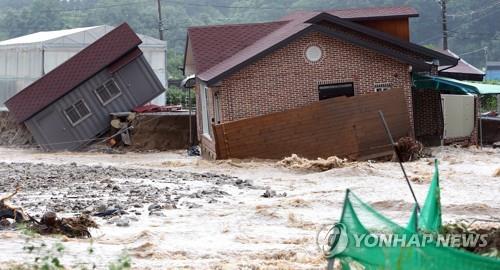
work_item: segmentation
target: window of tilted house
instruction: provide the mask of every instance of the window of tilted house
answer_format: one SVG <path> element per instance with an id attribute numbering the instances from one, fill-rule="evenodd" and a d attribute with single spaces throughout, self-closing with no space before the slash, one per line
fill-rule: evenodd
<path id="1" fill-rule="evenodd" d="M 121 91 L 118 86 L 115 82 L 114 80 L 109 80 L 101 86 L 95 90 L 95 92 L 102 104 L 105 105 L 109 103 L 121 94 Z"/>
<path id="2" fill-rule="evenodd" d="M 91 114 L 90 110 L 86 104 L 82 99 L 71 106 L 64 110 L 65 113 L 67 118 L 73 126 L 77 125 L 78 124 L 86 118 L 91 115 Z"/>

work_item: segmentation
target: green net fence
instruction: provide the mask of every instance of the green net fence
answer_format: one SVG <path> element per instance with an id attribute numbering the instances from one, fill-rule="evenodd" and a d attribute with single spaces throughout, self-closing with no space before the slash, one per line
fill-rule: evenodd
<path id="1" fill-rule="evenodd" d="M 340 222 L 336 225 L 338 230 L 328 257 L 339 260 L 343 269 L 420 269 L 435 270 L 485 269 L 500 269 L 500 260 L 493 258 L 481 256 L 454 248 L 448 245 L 446 236 L 438 234 L 442 228 L 438 170 L 436 162 L 434 175 L 425 202 L 418 216 L 415 208 L 406 227 L 402 227 L 384 216 L 362 201 L 353 193 L 348 190 L 345 198 L 343 211 Z"/>

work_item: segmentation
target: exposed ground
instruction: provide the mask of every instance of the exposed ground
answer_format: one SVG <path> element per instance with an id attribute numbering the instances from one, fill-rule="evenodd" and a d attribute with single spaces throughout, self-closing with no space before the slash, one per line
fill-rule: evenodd
<path id="1" fill-rule="evenodd" d="M 0 230 L 0 268 L 9 268 L 16 264 L 33 262 L 35 256 L 22 249 L 27 245 L 62 243 L 66 249 L 61 261 L 64 265 L 76 267 L 82 262 L 94 262 L 100 270 L 125 251 L 129 254 L 135 269 L 324 269 L 325 263 L 316 247 L 315 241 L 316 233 L 323 225 L 335 222 L 340 216 L 345 189 L 350 188 L 360 197 L 388 216 L 403 224 L 408 220 L 412 203 L 411 196 L 402 177 L 397 163 L 375 163 L 371 162 L 347 163 L 342 167 L 323 172 L 309 172 L 279 167 L 274 161 L 235 161 L 209 162 L 186 156 L 184 152 L 108 154 L 100 153 L 43 153 L 36 150 L 0 148 L 0 194 L 13 191 L 16 183 L 21 183 L 24 189 L 13 199 L 12 204 L 22 207 L 29 213 L 40 214 L 50 209 L 61 215 L 115 211 L 122 214 L 112 217 L 95 217 L 101 228 L 92 231 L 93 240 L 81 240 L 47 236 L 31 238 L 18 230 Z M 440 160 L 441 194 L 445 222 L 466 218 L 498 219 L 500 215 L 500 178 L 494 174 L 500 167 L 500 150 L 461 149 L 448 147 L 434 149 L 434 155 Z M 433 170 L 432 158 L 404 164 L 414 184 L 418 199 L 423 202 Z M 94 251 L 90 256 L 87 251 L 91 245 Z"/>

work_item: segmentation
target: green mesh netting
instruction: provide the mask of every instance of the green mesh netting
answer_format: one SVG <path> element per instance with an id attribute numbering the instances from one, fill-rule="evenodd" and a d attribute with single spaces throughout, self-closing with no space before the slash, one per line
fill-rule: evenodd
<path id="1" fill-rule="evenodd" d="M 426 245 L 410 245 L 412 240 L 425 242 L 424 233 L 433 232 L 438 233 L 441 228 L 441 213 L 438 170 L 436 161 L 434 176 L 428 194 L 421 211 L 418 216 L 415 208 L 408 224 L 405 228 L 393 222 L 379 213 L 362 201 L 354 194 L 348 190 L 346 194 L 342 216 L 340 222 L 347 233 L 346 239 L 336 242 L 337 247 L 333 249 L 328 257 L 340 260 L 343 269 L 422 269 L 433 270 L 490 269 L 500 270 L 500 260 L 482 256 L 450 247 L 446 247 L 433 240 L 427 239 Z M 360 241 L 360 235 L 370 235 L 380 243 L 380 239 L 396 235 L 400 238 L 405 237 L 410 240 L 400 245 L 372 245 L 373 241 Z M 418 222 L 418 233 L 415 232 L 415 222 Z M 336 250 L 340 246 L 342 250 Z"/>

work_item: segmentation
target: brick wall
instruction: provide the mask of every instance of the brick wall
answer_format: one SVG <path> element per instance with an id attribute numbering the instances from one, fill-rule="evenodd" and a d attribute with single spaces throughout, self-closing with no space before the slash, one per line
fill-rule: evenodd
<path id="1" fill-rule="evenodd" d="M 415 109 L 414 114 L 414 131 L 415 137 L 426 145 L 440 145 L 443 133 L 444 133 L 444 122 L 440 92 L 433 89 L 420 89 L 412 91 L 413 98 L 413 104 Z M 444 144 L 463 144 L 467 145 L 478 144 L 478 121 L 475 121 L 473 130 L 471 136 L 456 138 L 448 138 L 443 141 Z M 475 107 L 475 114 L 474 119 L 477 119 L 479 112 L 478 100 L 476 96 L 474 101 Z"/>
<path id="2" fill-rule="evenodd" d="M 439 144 L 442 137 L 444 126 L 440 92 L 433 89 L 415 89 L 412 91 L 412 95 L 414 110 L 414 127 L 415 137 L 427 145 L 432 145 Z"/>
<path id="3" fill-rule="evenodd" d="M 221 122 L 231 121 L 278 112 L 306 105 L 318 100 L 318 85 L 322 84 L 346 82 L 353 82 L 356 95 L 374 92 L 374 85 L 378 83 L 391 83 L 393 88 L 399 88 L 404 90 L 411 122 L 413 124 L 412 118 L 411 85 L 408 65 L 372 51 L 352 44 L 317 33 L 310 33 L 235 73 L 222 81 L 219 86 L 213 87 L 219 93 L 221 105 Z M 316 45 L 322 48 L 323 56 L 318 62 L 312 63 L 305 58 L 305 51 L 311 45 Z"/>

